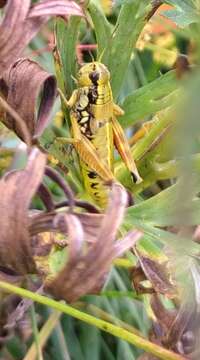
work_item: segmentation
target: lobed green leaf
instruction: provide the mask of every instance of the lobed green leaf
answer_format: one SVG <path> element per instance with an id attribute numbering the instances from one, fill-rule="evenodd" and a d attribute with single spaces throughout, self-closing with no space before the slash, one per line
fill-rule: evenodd
<path id="1" fill-rule="evenodd" d="M 125 113 L 120 119 L 121 125 L 125 128 L 132 125 L 136 122 L 140 120 L 144 120 L 145 117 L 154 114 L 159 111 L 168 107 L 174 103 L 177 87 L 177 83 L 176 78 L 175 71 L 170 71 L 165 74 L 160 76 L 159 78 L 148 84 L 138 89 L 131 94 L 126 97 L 121 105 Z"/>

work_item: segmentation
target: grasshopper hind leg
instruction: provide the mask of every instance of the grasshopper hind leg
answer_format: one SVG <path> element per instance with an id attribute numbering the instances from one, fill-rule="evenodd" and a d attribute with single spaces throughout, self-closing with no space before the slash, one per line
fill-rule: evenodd
<path id="1" fill-rule="evenodd" d="M 114 140 L 115 146 L 126 165 L 131 174 L 134 183 L 138 184 L 142 182 L 142 178 L 140 176 L 133 158 L 131 152 L 130 147 L 128 141 L 120 124 L 117 119 L 113 115 L 112 121 Z M 123 111 L 118 105 L 114 104 L 114 115 L 118 116 L 123 114 Z"/>

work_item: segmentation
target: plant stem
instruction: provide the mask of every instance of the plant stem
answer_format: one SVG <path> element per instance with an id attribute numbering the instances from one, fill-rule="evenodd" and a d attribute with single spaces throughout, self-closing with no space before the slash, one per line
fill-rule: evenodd
<path id="1" fill-rule="evenodd" d="M 54 328 L 57 324 L 61 315 L 61 313 L 57 311 L 54 311 L 49 317 L 48 319 L 42 328 L 38 335 L 38 339 L 37 343 L 35 342 L 36 343 L 33 342 L 26 355 L 23 360 L 33 360 L 36 358 L 38 351 L 37 347 L 38 348 L 41 349 L 45 344 Z M 42 359 L 41 357 L 38 359 Z M 23 289 L 22 289 L 20 290 L 25 290 Z"/>
<path id="2" fill-rule="evenodd" d="M 126 341 L 147 352 L 149 352 L 163 360 L 187 360 L 184 357 L 149 341 L 120 327 L 117 326 L 103 320 L 98 319 L 93 316 L 89 315 L 61 302 L 56 301 L 47 297 L 37 294 L 25 289 L 17 287 L 6 282 L 0 280 L 0 288 L 5 291 L 10 293 L 14 293 L 22 297 L 28 298 L 32 300 L 42 304 L 53 308 L 61 312 L 94 326 L 121 339 Z"/>
<path id="3" fill-rule="evenodd" d="M 34 359 L 37 355 L 37 360 L 43 360 L 43 358 L 40 341 L 39 340 L 39 335 L 37 326 L 36 315 L 34 305 L 33 303 L 32 306 L 30 308 L 30 312 L 32 323 L 33 333 L 34 337 L 34 341 L 31 347 L 35 348 L 34 349 L 34 357 L 28 357 L 29 360 Z M 25 358 L 26 360 L 27 358 L 27 354 Z"/>
<path id="4" fill-rule="evenodd" d="M 99 318 L 109 322 L 113 324 L 118 325 L 124 329 L 134 334 L 136 334 L 139 336 L 143 337 L 143 336 L 139 330 L 119 319 L 114 316 L 109 314 L 109 313 L 104 311 L 96 306 L 92 304 L 88 304 L 83 302 L 79 302 L 74 306 L 80 310 L 83 309 L 91 314 L 98 317 Z"/>

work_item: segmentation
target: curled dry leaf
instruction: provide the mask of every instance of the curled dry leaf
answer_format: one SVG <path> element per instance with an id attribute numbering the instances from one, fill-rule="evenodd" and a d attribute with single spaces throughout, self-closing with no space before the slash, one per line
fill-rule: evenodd
<path id="1" fill-rule="evenodd" d="M 8 316 L 6 326 L 5 324 L 4 328 L 9 330 L 14 328 L 20 324 L 18 323 L 22 323 L 27 312 L 29 308 L 33 305 L 33 301 L 28 299 L 23 299 L 19 298 L 19 300 L 11 313 L 10 311 Z M 37 292 L 35 293 L 42 294 L 43 292 L 43 290 L 41 286 L 40 288 L 36 289 L 34 288 L 30 290 Z"/>
<path id="2" fill-rule="evenodd" d="M 172 279 L 169 269 L 169 265 L 167 261 L 167 257 L 161 258 L 152 258 L 142 251 L 137 247 L 135 247 L 134 250 L 139 260 L 139 267 L 134 268 L 132 273 L 134 286 L 138 292 L 146 293 L 150 293 L 154 292 L 159 293 L 165 295 L 169 298 L 176 298 L 177 294 L 174 282 Z M 149 280 L 152 286 L 150 289 L 143 286 L 141 282 L 145 280 Z"/>
<path id="3" fill-rule="evenodd" d="M 8 0 L 5 10 L 5 14 L 1 24 L 0 25 L 0 74 L 2 74 L 22 53 L 24 49 L 39 30 L 41 26 L 47 22 L 50 16 L 59 15 L 64 15 L 68 16 L 71 15 L 84 16 L 81 7 L 73 1 L 67 0 L 50 0 L 40 1 L 31 7 L 31 0 Z"/>
<path id="4" fill-rule="evenodd" d="M 63 15 L 72 15 L 83 16 L 83 13 L 80 7 L 75 1 L 71 0 L 42 0 L 44 1 L 40 1 L 33 6 L 30 10 L 28 17 L 29 18 L 44 16 L 51 16 L 56 14 Z"/>
<path id="5" fill-rule="evenodd" d="M 0 89 L 8 103 L 21 117 L 25 121 L 32 138 L 35 137 L 40 136 L 44 129 L 47 125 L 52 107 L 56 96 L 56 82 L 55 77 L 44 70 L 35 62 L 28 59 L 20 59 L 11 66 L 9 70 L 4 73 L 4 76 L 0 85 Z M 16 132 L 17 135 L 25 141 L 21 128 L 17 124 L 15 120 L 8 112 L 7 114 L 3 119 L 4 124 L 10 129 Z M 37 105 L 37 99 L 41 93 L 41 100 L 37 115 L 35 110 Z"/>
<path id="6" fill-rule="evenodd" d="M 152 309 L 155 315 L 156 319 L 153 323 L 153 327 L 151 331 L 151 340 L 165 347 L 183 355 L 189 356 L 189 359 L 198 359 L 193 356 L 196 346 L 196 339 L 199 334 L 199 315 L 195 304 L 188 301 L 188 296 L 183 299 L 181 304 L 173 309 L 167 309 L 161 301 L 157 295 L 153 295 L 151 299 L 151 303 Z"/>
<path id="7" fill-rule="evenodd" d="M 7 0 L 0 0 L 0 8 L 4 7 L 6 4 Z"/>
<path id="8" fill-rule="evenodd" d="M 43 177 L 46 160 L 45 155 L 35 148 L 33 148 L 28 158 L 28 162 L 24 170 L 8 172 L 1 180 L 0 183 L 1 211 L 0 226 L 0 263 L 2 267 L 10 269 L 19 274 L 24 274 L 32 272 L 35 270 L 35 264 L 31 254 L 30 239 L 30 235 L 28 231 L 28 210 L 31 200 L 39 185 Z"/>
<path id="9" fill-rule="evenodd" d="M 12 335 L 12 329 L 6 329 L 5 326 L 7 322 L 9 315 L 10 312 L 12 312 L 14 305 L 15 307 L 14 303 L 16 302 L 16 296 L 14 295 L 9 295 L 5 298 L 1 299 L 0 316 L 0 346 L 1 346 L 7 342 L 8 340 Z"/>
<path id="10" fill-rule="evenodd" d="M 62 231 L 64 231 L 63 222 L 65 222 L 66 229 L 68 233 L 69 249 L 69 259 L 65 267 L 61 270 L 53 281 L 49 281 L 46 285 L 46 290 L 51 293 L 57 298 L 65 299 L 70 302 L 74 302 L 81 296 L 99 291 L 105 282 L 109 269 L 114 258 L 128 249 L 141 237 L 141 233 L 138 231 L 131 232 L 123 242 L 123 240 L 115 241 L 118 229 L 123 219 L 127 203 L 127 193 L 120 185 L 116 184 L 112 188 L 111 197 L 105 215 L 91 214 L 91 217 L 98 218 L 97 225 L 92 244 L 88 246 L 86 251 L 84 242 L 86 234 L 83 232 L 84 226 L 79 219 L 84 219 L 73 215 L 66 215 L 58 220 L 62 221 Z M 100 216 L 101 220 L 99 224 Z"/>
<path id="11" fill-rule="evenodd" d="M 33 148 L 29 156 L 27 165 L 24 170 L 14 171 L 6 174 L 0 181 L 1 208 L 2 214 L 0 228 L 0 257 L 1 271 L 19 275 L 31 273 L 42 275 L 45 283 L 46 289 L 58 298 L 65 299 L 72 302 L 76 300 L 81 296 L 99 291 L 105 282 L 108 273 L 114 258 L 121 255 L 125 251 L 134 245 L 142 234 L 137 230 L 129 232 L 124 238 L 116 241 L 117 233 L 125 212 L 128 200 L 127 194 L 121 185 L 114 183 L 108 207 L 105 214 L 90 213 L 84 214 L 75 211 L 75 206 L 72 214 L 72 205 L 76 205 L 71 191 L 56 172 L 45 166 L 45 155 L 38 150 Z M 41 187 L 43 175 L 50 177 L 63 189 L 69 206 L 67 211 L 63 208 L 56 210 L 52 197 L 49 201 L 50 194 L 43 194 L 46 204 L 51 204 L 50 211 L 40 211 L 29 210 L 31 200 L 33 196 Z M 57 233 L 63 234 L 62 246 L 64 246 L 63 253 L 68 255 L 66 264 L 66 257 L 61 255 L 61 265 L 57 266 L 52 261 L 52 257 L 62 251 L 57 249 Z M 87 242 L 89 237 L 91 241 Z"/>

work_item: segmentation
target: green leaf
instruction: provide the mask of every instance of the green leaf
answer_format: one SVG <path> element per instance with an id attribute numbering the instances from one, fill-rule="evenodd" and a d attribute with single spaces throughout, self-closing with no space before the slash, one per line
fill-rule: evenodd
<path id="1" fill-rule="evenodd" d="M 143 230 L 145 234 L 144 235 L 138 242 L 136 245 L 136 248 L 146 256 L 147 255 L 151 257 L 151 259 L 159 261 L 159 260 L 166 261 L 167 257 L 166 256 L 163 252 L 162 247 L 158 245 L 159 241 L 156 242 L 152 235 L 152 233 L 149 234 L 147 230 L 148 229 L 150 228 L 151 229 L 150 227 L 144 227 Z M 156 239 L 157 240 L 159 240 L 158 235 Z"/>
<path id="2" fill-rule="evenodd" d="M 136 122 L 140 120 L 144 120 L 144 117 L 151 115 L 173 104 L 176 96 L 176 91 L 178 87 L 174 71 L 169 71 L 152 82 L 138 89 L 131 94 L 127 96 L 121 105 L 125 113 L 121 118 L 120 116 L 120 122 L 123 127 L 127 127 L 132 125 Z"/>
<path id="3" fill-rule="evenodd" d="M 111 26 L 107 19 L 106 18 L 102 9 L 99 3 L 99 1 L 95 0 L 91 0 L 88 5 L 88 10 L 92 19 L 94 26 L 98 48 L 97 59 L 98 60 L 104 52 L 106 45 L 110 40 L 111 38 Z M 104 55 L 104 60 L 107 64 L 109 53 L 108 50 Z"/>
<path id="4" fill-rule="evenodd" d="M 146 17 L 150 10 L 151 6 L 148 0 L 131 0 L 123 3 L 118 18 L 114 31 L 112 35 L 112 40 L 108 42 L 106 47 L 102 61 L 106 65 L 107 65 L 111 73 L 111 85 L 113 93 L 114 99 L 118 97 L 124 78 L 133 50 L 139 35 L 144 26 L 146 22 Z M 110 55 L 108 60 L 107 53 L 111 54 Z"/>
<path id="5" fill-rule="evenodd" d="M 76 70 L 77 72 L 76 63 L 76 48 L 78 37 L 79 28 L 81 20 L 81 18 L 76 16 L 71 16 L 67 23 L 61 19 L 57 20 L 56 34 L 58 51 L 59 51 L 61 57 L 63 68 L 63 74 L 66 92 L 68 97 L 70 96 L 75 87 L 74 81 L 72 77 L 76 77 Z"/>
<path id="6" fill-rule="evenodd" d="M 193 23 L 195 23 L 199 22 L 199 11 L 192 0 L 167 0 L 166 2 L 171 5 L 172 5 L 176 8 L 174 9 L 167 10 L 161 13 L 163 14 L 163 15 L 170 19 L 182 28 L 183 28 Z"/>
<path id="7" fill-rule="evenodd" d="M 50 269 L 51 275 L 55 275 L 59 273 L 65 265 L 67 261 L 68 253 L 66 248 L 62 249 L 63 248 L 57 248 L 59 249 L 54 249 L 56 250 L 51 253 L 48 260 Z"/>
<path id="8" fill-rule="evenodd" d="M 152 226 L 156 226 L 191 225 L 195 225 L 199 224 L 200 214 L 200 199 L 195 198 L 190 201 L 185 201 L 180 205 L 181 196 L 179 184 L 176 184 L 163 191 L 149 199 L 139 204 L 132 207 L 128 208 L 125 220 L 125 223 L 132 223 L 132 225 L 136 225 L 144 223 L 148 224 Z"/>
<path id="9" fill-rule="evenodd" d="M 141 192 L 147 187 L 156 182 L 160 175 L 158 167 L 156 169 L 155 163 L 159 161 L 163 162 L 169 159 L 173 156 L 171 148 L 171 142 L 169 145 L 168 141 L 167 136 L 169 127 L 173 125 L 174 121 L 173 112 L 171 108 L 166 110 L 151 122 L 151 127 L 147 133 L 131 148 L 132 155 L 136 162 L 139 167 L 139 171 L 144 179 L 140 184 L 133 184 L 129 173 L 125 165 L 122 161 L 118 161 L 115 164 L 115 175 L 120 182 L 125 186 L 135 193 Z M 170 174 L 168 178 L 173 177 L 174 171 L 170 169 Z"/>

